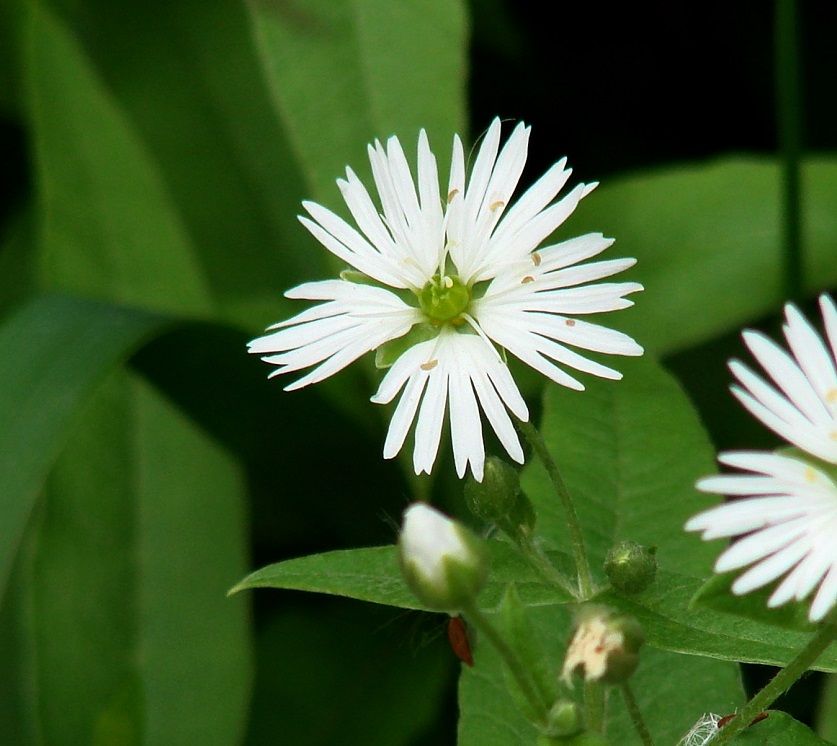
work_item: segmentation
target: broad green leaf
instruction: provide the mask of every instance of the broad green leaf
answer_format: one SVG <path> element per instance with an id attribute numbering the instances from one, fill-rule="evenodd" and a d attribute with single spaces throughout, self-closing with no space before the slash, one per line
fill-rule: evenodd
<path id="1" fill-rule="evenodd" d="M 632 686 L 656 744 L 674 744 L 705 711 L 732 712 L 743 702 L 743 693 L 736 668 L 718 661 L 677 654 L 643 647 L 640 666 L 632 679 Z M 460 679 L 460 701 L 459 746 L 532 746 L 537 732 L 522 716 L 512 702 L 501 675 L 502 663 L 493 648 L 485 642 L 478 642 L 475 651 L 475 666 L 464 670 Z M 571 616 L 568 607 L 552 606 L 529 609 L 547 653 L 546 665 L 558 676 L 569 635 Z M 615 746 L 637 746 L 640 742 L 630 722 L 618 690 L 608 692 L 606 729 L 609 740 Z M 581 697 L 577 691 L 565 695 Z"/>
<path id="2" fill-rule="evenodd" d="M 786 299 L 782 295 L 780 240 L 780 168 L 774 159 L 734 157 L 700 165 L 677 166 L 621 178 L 603 185 L 585 201 L 566 228 L 576 234 L 592 229 L 617 238 L 612 254 L 637 257 L 638 263 L 631 275 L 644 284 L 647 291 L 635 297 L 636 307 L 614 322 L 634 335 L 650 351 L 661 354 L 674 352 L 741 326 L 780 307 Z M 837 186 L 837 163 L 833 157 L 809 158 L 804 165 L 802 183 L 806 288 L 811 294 L 837 283 L 837 215 L 833 208 Z"/>
<path id="3" fill-rule="evenodd" d="M 39 489 L 68 435 L 74 416 L 109 371 L 154 333 L 172 323 L 162 317 L 89 301 L 56 296 L 44 296 L 33 300 L 0 326 L 0 429 L 0 549 L 0 597 L 5 587 L 11 567 Z"/>
<path id="4" fill-rule="evenodd" d="M 822 739 L 809 728 L 784 712 L 770 710 L 766 718 L 750 726 L 734 738 L 731 742 L 737 746 L 743 746 L 748 743 L 754 746 L 832 746 L 830 742 Z"/>
<path id="5" fill-rule="evenodd" d="M 0 315 L 4 315 L 30 298 L 36 290 L 37 276 L 37 256 L 34 250 L 34 217 L 32 207 L 28 205 L 13 212 L 4 228 L 0 245 Z"/>
<path id="6" fill-rule="evenodd" d="M 811 602 L 791 602 L 776 608 L 768 608 L 767 602 L 773 590 L 772 587 L 763 588 L 744 595 L 736 595 L 732 593 L 731 588 L 733 582 L 740 572 L 715 576 L 700 588 L 693 599 L 693 603 L 714 610 L 736 615 L 759 622 L 811 634 L 818 628 L 808 620 L 808 611 Z"/>
<path id="7" fill-rule="evenodd" d="M 335 180 L 342 175 L 347 164 L 360 174 L 369 174 L 365 146 L 375 138 L 383 139 L 398 133 L 408 153 L 414 154 L 419 128 L 425 128 L 440 159 L 440 170 L 445 174 L 452 133 L 464 132 L 464 89 L 466 74 L 466 31 L 463 5 L 453 0 L 423 0 L 407 3 L 392 3 L 385 0 L 335 0 L 326 4 L 310 0 L 292 4 L 259 0 L 250 4 L 254 34 L 276 109 L 293 150 L 298 156 L 313 198 L 336 202 Z"/>
<path id="8" fill-rule="evenodd" d="M 701 580 L 661 569 L 654 584 L 646 591 L 635 596 L 624 596 L 612 590 L 603 591 L 596 600 L 618 608 L 636 617 L 643 627 L 648 644 L 671 651 L 735 661 L 782 666 L 791 660 L 810 640 L 811 634 L 772 626 L 756 621 L 691 604 L 694 595 L 704 585 Z M 826 671 L 837 671 L 837 649 L 833 645 L 817 660 L 814 669 Z"/>
<path id="9" fill-rule="evenodd" d="M 246 605 L 225 598 L 224 590 L 245 564 L 241 474 L 227 455 L 144 382 L 126 380 L 124 375 L 113 378 L 97 394 L 51 476 L 37 535 L 31 582 L 38 727 L 47 743 L 58 744 L 92 743 L 116 732 L 138 744 L 183 743 L 229 744 L 240 741 L 249 697 L 250 660 Z"/>
<path id="10" fill-rule="evenodd" d="M 192 314 L 206 313 L 211 303 L 195 253 L 160 174 L 121 109 L 100 80 L 72 35 L 43 5 L 32 8 L 31 69 L 28 86 L 42 223 L 40 227 L 41 259 L 44 278 L 50 287 L 126 303 Z"/>
<path id="11" fill-rule="evenodd" d="M 577 392 L 551 385 L 546 392 L 541 430 L 573 499 L 579 516 L 594 574 L 603 579 L 602 566 L 606 552 L 615 542 L 626 538 L 657 549 L 659 566 L 697 577 L 708 576 L 716 550 L 681 530 L 687 518 L 707 506 L 707 499 L 694 490 L 695 479 L 715 471 L 713 450 L 696 414 L 676 381 L 647 357 L 636 360 L 618 360 L 618 368 L 625 373 L 622 382 L 585 378 L 586 392 Z M 568 552 L 571 545 L 565 515 L 541 464 L 531 461 L 523 471 L 522 485 L 538 510 L 538 531 L 552 547 Z"/>
<path id="12" fill-rule="evenodd" d="M 319 279 L 324 274 L 328 255 L 296 220 L 303 199 L 313 194 L 280 122 L 275 115 L 251 33 L 248 4 L 237 0 L 215 0 L 210 3 L 181 0 L 160 4 L 103 2 L 99 0 L 78 0 L 64 5 L 63 20 L 75 33 L 85 53 L 163 179 L 171 202 L 193 241 L 207 282 L 224 318 L 254 330 L 276 321 L 290 306 L 281 296 L 286 289 L 305 280 Z"/>
<path id="13" fill-rule="evenodd" d="M 408 609 L 419 609 L 423 608 L 408 589 L 400 571 L 397 546 L 388 546 L 353 550 L 340 550 L 286 561 L 267 566 L 251 574 L 230 590 L 231 595 L 242 590 L 260 588 L 279 588 L 331 594 Z M 514 582 L 522 600 L 529 605 L 564 603 L 570 600 L 565 591 L 555 588 L 541 578 L 511 545 L 497 541 L 489 541 L 486 545 L 489 552 L 490 568 L 489 580 L 479 599 L 480 606 L 491 609 L 498 606 L 509 582 Z"/>
<path id="14" fill-rule="evenodd" d="M 439 617 L 338 600 L 308 597 L 310 603 L 296 604 L 284 597 L 275 612 L 257 632 L 257 674 L 247 741 L 248 746 L 274 746 L 280 742 L 299 746 L 369 746 L 398 746 L 409 743 L 433 743 L 419 738 L 451 698 L 450 680 L 456 664 Z"/>

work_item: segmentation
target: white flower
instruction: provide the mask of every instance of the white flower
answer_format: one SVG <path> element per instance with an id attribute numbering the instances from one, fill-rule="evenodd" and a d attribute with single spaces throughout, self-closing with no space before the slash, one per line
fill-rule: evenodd
<path id="1" fill-rule="evenodd" d="M 288 291 L 287 296 L 321 303 L 271 328 L 272 332 L 250 343 L 250 350 L 278 367 L 271 375 L 314 368 L 285 389 L 296 389 L 328 378 L 364 354 L 377 349 L 379 364 L 392 365 L 371 401 L 387 405 L 400 394 L 384 448 L 384 458 L 395 457 L 417 419 L 413 462 L 416 473 L 430 472 L 437 456 L 447 408 L 457 474 L 462 478 L 469 463 L 476 480 L 482 481 L 484 458 L 480 408 L 511 457 L 521 463 L 524 455 L 508 412 L 525 421 L 530 415 L 504 360 L 504 349 L 560 385 L 581 390 L 583 385 L 559 365 L 609 379 L 620 379 L 620 373 L 570 348 L 620 355 L 641 355 L 643 349 L 628 336 L 575 317 L 617 310 L 633 305 L 625 296 L 643 288 L 635 282 L 587 284 L 613 275 L 635 264 L 632 258 L 578 264 L 603 252 L 613 241 L 592 233 L 541 248 L 542 242 L 572 213 L 579 201 L 597 185 L 579 184 L 558 202 L 553 202 L 571 174 L 564 159 L 553 166 L 509 208 L 527 157 L 529 128 L 519 123 L 504 146 L 499 148 L 501 123 L 496 119 L 486 134 L 467 180 L 463 143 L 454 136 L 451 172 L 444 198 L 440 192 L 436 161 L 423 130 L 419 136 L 415 182 L 398 138 L 368 148 L 380 209 L 351 168 L 338 183 L 355 226 L 318 204 L 306 202 L 301 222 L 326 248 L 352 268 L 338 279 L 307 283 Z"/>
<path id="2" fill-rule="evenodd" d="M 487 562 L 480 541 L 464 527 L 425 503 L 415 503 L 405 511 L 399 544 L 401 563 L 406 581 L 419 600 L 430 609 L 454 612 L 470 605 L 475 601 L 487 578 Z"/>
<path id="3" fill-rule="evenodd" d="M 820 621 L 837 603 L 837 488 L 832 467 L 837 461 L 837 307 L 825 294 L 819 298 L 830 350 L 794 305 L 787 304 L 784 331 L 792 356 L 759 332 L 747 331 L 743 335 L 748 347 L 776 385 L 771 385 L 736 360 L 729 364 L 740 385 L 732 389 L 744 406 L 766 425 L 803 453 L 799 455 L 758 452 L 729 452 L 720 454 L 718 461 L 746 473 L 711 476 L 698 481 L 697 486 L 704 491 L 743 498 L 698 514 L 687 522 L 686 530 L 703 532 L 703 539 L 742 537 L 725 550 L 714 565 L 718 573 L 749 567 L 732 585 L 733 593 L 745 594 L 784 576 L 768 600 L 768 607 L 776 607 L 792 600 L 803 601 L 818 587 L 809 611 L 810 621 Z"/>

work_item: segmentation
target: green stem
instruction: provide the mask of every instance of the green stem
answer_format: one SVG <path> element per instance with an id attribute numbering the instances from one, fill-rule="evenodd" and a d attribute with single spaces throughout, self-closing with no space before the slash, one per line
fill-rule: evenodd
<path id="1" fill-rule="evenodd" d="M 463 609 L 463 614 L 472 625 L 485 637 L 489 640 L 501 656 L 505 664 L 517 682 L 521 690 L 533 709 L 538 715 L 538 725 L 544 726 L 547 722 L 548 714 L 552 703 L 544 702 L 537 687 L 530 676 L 528 671 L 512 648 L 507 643 L 499 632 L 476 606 L 472 605 L 471 607 Z"/>
<path id="2" fill-rule="evenodd" d="M 802 676 L 837 636 L 837 627 L 831 622 L 825 624 L 810 641 L 806 647 L 761 690 L 749 701 L 735 717 L 722 727 L 718 734 L 712 741 L 712 746 L 722 746 L 728 743 L 739 733 L 749 726 L 756 717 L 767 708 L 797 680 Z"/>
<path id="3" fill-rule="evenodd" d="M 559 587 L 570 595 L 574 600 L 580 600 L 579 597 L 578 589 L 572 585 L 571 581 L 553 565 L 538 546 L 528 537 L 520 539 L 518 545 L 524 556 L 537 571 L 548 581 Z"/>
<path id="4" fill-rule="evenodd" d="M 637 702 L 635 698 L 628 682 L 622 684 L 622 691 L 628 712 L 636 730 L 640 737 L 644 746 L 654 746 L 653 740 L 643 718 Z"/>
<path id="5" fill-rule="evenodd" d="M 782 176 L 782 244 L 784 287 L 786 298 L 800 300 L 803 289 L 803 259 L 801 229 L 801 202 L 800 161 L 802 146 L 802 106 L 800 92 L 799 46 L 797 8 L 797 0 L 777 0 L 775 8 L 775 63 L 777 124 Z"/>
<path id="6" fill-rule="evenodd" d="M 570 533 L 579 579 L 579 583 L 582 599 L 589 599 L 593 593 L 593 586 L 592 577 L 584 543 L 580 522 L 569 492 L 547 447 L 539 431 L 531 423 L 517 420 L 517 425 L 521 432 L 530 444 L 546 469 L 555 490 L 564 508 Z"/>
<path id="7" fill-rule="evenodd" d="M 584 685 L 584 699 L 586 723 L 588 730 L 601 734 L 603 731 L 604 719 L 604 687 L 599 683 L 590 681 L 586 681 Z"/>

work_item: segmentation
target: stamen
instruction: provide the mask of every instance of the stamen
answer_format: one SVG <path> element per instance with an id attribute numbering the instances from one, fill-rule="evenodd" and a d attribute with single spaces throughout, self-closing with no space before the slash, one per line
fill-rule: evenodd
<path id="1" fill-rule="evenodd" d="M 460 190 L 457 187 L 449 192 L 447 199 L 448 204 L 449 204 L 453 201 L 454 197 L 458 194 Z"/>
<path id="2" fill-rule="evenodd" d="M 539 253 L 534 253 L 530 255 L 535 266 L 540 266 L 542 262 L 542 258 Z"/>
<path id="3" fill-rule="evenodd" d="M 438 359 L 433 359 L 420 365 L 420 368 L 425 371 L 430 371 L 438 365 Z"/>
<path id="4" fill-rule="evenodd" d="M 833 404 L 837 403 L 837 388 L 831 388 L 827 393 L 825 397 L 826 403 Z"/>
<path id="5" fill-rule="evenodd" d="M 816 472 L 810 467 L 806 467 L 804 473 L 804 477 L 807 482 L 812 483 L 816 482 Z"/>
<path id="6" fill-rule="evenodd" d="M 526 276 L 521 280 L 521 284 L 527 284 L 533 282 L 534 282 L 534 277 L 530 276 Z"/>
<path id="7" fill-rule="evenodd" d="M 569 327 L 572 327 L 576 325 L 576 321 L 573 319 L 565 319 L 565 325 Z"/>
<path id="8" fill-rule="evenodd" d="M 492 202 L 489 206 L 489 208 L 492 212 L 505 206 L 506 203 L 501 200 L 497 200 L 499 201 Z"/>

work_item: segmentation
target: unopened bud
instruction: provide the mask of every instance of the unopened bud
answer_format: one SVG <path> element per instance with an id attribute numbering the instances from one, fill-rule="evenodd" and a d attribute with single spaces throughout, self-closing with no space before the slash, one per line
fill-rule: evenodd
<path id="1" fill-rule="evenodd" d="M 567 700 L 558 700 L 549 711 L 547 718 L 547 724 L 544 730 L 546 735 L 566 738 L 582 732 L 584 724 L 583 716 L 577 703 Z"/>
<path id="2" fill-rule="evenodd" d="M 531 534 L 536 523 L 536 514 L 530 500 L 521 490 L 517 471 L 501 459 L 490 455 L 485 462 L 483 481 L 479 482 L 472 477 L 466 482 L 464 493 L 466 504 L 473 514 L 484 521 L 494 524 L 513 538 L 517 538 L 523 532 Z"/>
<path id="3" fill-rule="evenodd" d="M 485 550 L 480 540 L 466 528 L 425 503 L 415 503 L 405 511 L 399 543 L 401 566 L 406 582 L 416 597 L 429 609 L 453 614 L 472 605 L 485 584 L 488 568 Z"/>
<path id="4" fill-rule="evenodd" d="M 567 650 L 562 671 L 562 677 L 568 686 L 572 686 L 572 677 L 576 672 L 581 673 L 585 680 L 613 684 L 623 683 L 634 673 L 639 661 L 638 651 L 644 640 L 642 629 L 636 620 L 604 606 L 589 605 L 581 608 L 577 615 L 574 633 Z"/>
<path id="5" fill-rule="evenodd" d="M 657 571 L 656 547 L 648 548 L 629 539 L 618 543 L 611 548 L 606 557 L 604 567 L 606 574 L 612 585 L 616 590 L 625 594 L 635 594 L 641 592 L 650 586 L 654 579 Z"/>

